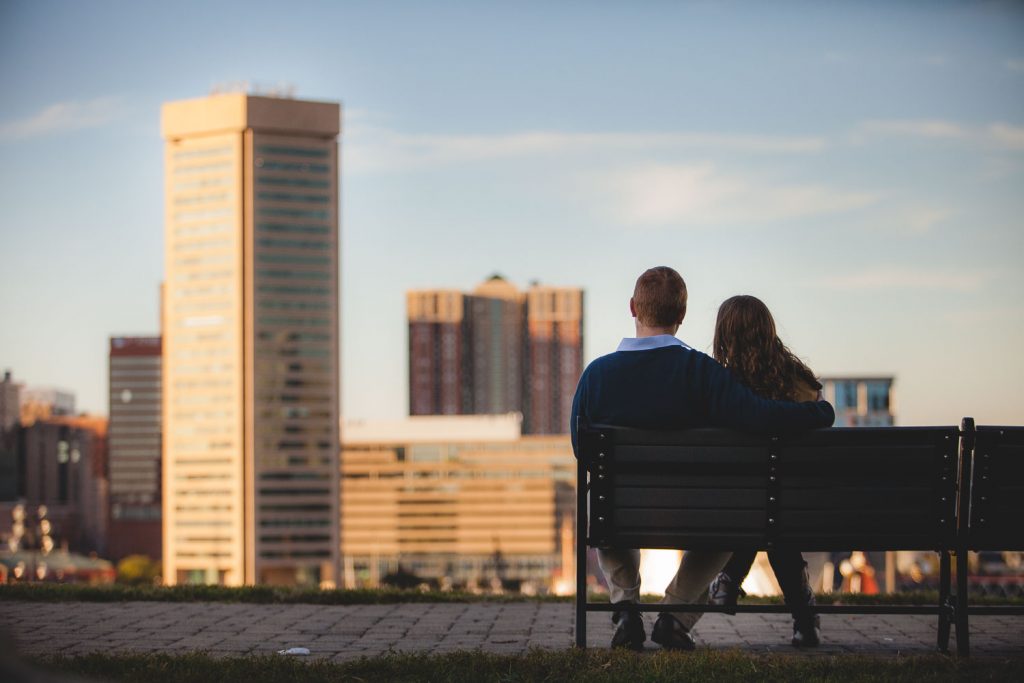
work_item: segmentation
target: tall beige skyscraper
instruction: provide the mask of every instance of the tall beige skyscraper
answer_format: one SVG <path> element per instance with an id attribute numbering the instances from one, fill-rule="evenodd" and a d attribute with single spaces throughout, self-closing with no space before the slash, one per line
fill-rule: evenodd
<path id="1" fill-rule="evenodd" d="M 339 556 L 339 504 L 338 145 L 340 105 L 232 93 L 164 104 L 161 129 L 165 144 L 165 243 L 163 423 L 164 578 L 168 583 L 275 584 L 312 584 L 336 582 Z"/>

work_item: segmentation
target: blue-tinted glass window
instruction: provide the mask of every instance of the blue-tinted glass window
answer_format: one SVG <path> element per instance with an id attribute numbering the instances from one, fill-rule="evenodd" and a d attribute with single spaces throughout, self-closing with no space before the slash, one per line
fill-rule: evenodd
<path id="1" fill-rule="evenodd" d="M 868 411 L 888 412 L 889 408 L 890 397 L 889 396 L 889 382 L 867 382 L 867 391 Z"/>
<path id="2" fill-rule="evenodd" d="M 835 406 L 836 410 L 853 409 L 857 409 L 857 383 L 854 381 L 840 381 L 835 383 Z"/>

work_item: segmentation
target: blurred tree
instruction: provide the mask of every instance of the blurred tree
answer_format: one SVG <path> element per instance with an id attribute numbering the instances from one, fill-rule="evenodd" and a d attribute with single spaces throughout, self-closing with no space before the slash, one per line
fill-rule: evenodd
<path id="1" fill-rule="evenodd" d="M 132 585 L 145 585 L 152 584 L 161 571 L 161 563 L 145 555 L 131 555 L 122 559 L 117 566 L 117 582 Z"/>
<path id="2" fill-rule="evenodd" d="M 439 585 L 438 579 L 429 579 L 421 577 L 399 564 L 397 571 L 386 575 L 380 579 L 381 586 L 403 589 L 410 589 L 419 587 L 425 584 L 430 588 L 437 589 Z"/>

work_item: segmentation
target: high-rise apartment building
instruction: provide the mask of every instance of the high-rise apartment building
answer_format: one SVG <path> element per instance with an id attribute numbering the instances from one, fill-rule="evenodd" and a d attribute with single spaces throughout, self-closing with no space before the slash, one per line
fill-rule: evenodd
<path id="1" fill-rule="evenodd" d="M 170 583 L 277 584 L 314 584 L 335 582 L 339 556 L 338 511 L 339 326 L 338 321 L 338 144 L 340 105 L 332 103 L 229 94 L 165 104 L 161 116 L 165 144 L 166 243 L 163 313 L 163 526 L 165 580 Z"/>
<path id="2" fill-rule="evenodd" d="M 430 415 L 523 413 L 523 433 L 537 434 L 567 433 L 572 396 L 583 367 L 583 291 L 577 288 L 562 288 L 534 285 L 523 293 L 499 276 L 493 276 L 468 294 L 455 290 L 421 290 L 407 292 L 409 335 L 409 410 L 411 415 Z"/>
<path id="3" fill-rule="evenodd" d="M 348 587 L 378 586 L 383 578 L 401 568 L 423 578 L 463 586 L 487 586 L 496 579 L 512 585 L 531 582 L 537 590 L 550 589 L 559 578 L 572 576 L 572 526 L 574 511 L 575 462 L 569 438 L 564 435 L 522 435 L 518 414 L 466 416 L 420 416 L 398 421 L 346 422 L 343 431 L 342 480 L 342 550 L 344 558 L 344 584 Z"/>
<path id="4" fill-rule="evenodd" d="M 108 543 L 108 556 L 116 561 L 129 554 L 143 554 L 153 558 L 161 558 L 161 476 L 162 406 L 161 402 L 162 346 L 160 337 L 131 337 L 119 336 L 110 338 L 109 355 L 109 403 L 108 474 L 110 490 L 110 525 Z"/>
<path id="5" fill-rule="evenodd" d="M 528 385 L 524 393 L 524 432 L 529 433 L 563 433 L 568 431 L 571 411 L 571 403 L 578 382 L 583 370 L 583 293 L 581 289 L 534 286 L 527 292 L 527 371 Z"/>
<path id="6" fill-rule="evenodd" d="M 852 377 L 821 377 L 824 398 L 834 406 L 836 416 L 835 427 L 880 426 L 891 426 L 895 424 L 895 415 L 892 388 L 894 377 L 888 376 Z"/>
<path id="7" fill-rule="evenodd" d="M 22 495 L 24 487 L 24 454 L 22 446 L 23 432 L 20 419 L 20 403 L 21 385 L 15 382 L 10 370 L 5 370 L 0 385 L 0 501 L 14 501 Z"/>
<path id="8" fill-rule="evenodd" d="M 410 292 L 406 295 L 409 324 L 410 415 L 454 415 L 469 412 L 465 401 L 469 393 L 464 384 L 468 371 L 464 349 L 466 345 L 465 314 L 465 297 L 461 292 L 448 290 Z"/>
<path id="9" fill-rule="evenodd" d="M 525 298 L 512 284 L 496 276 L 477 286 L 466 299 L 469 319 L 468 353 L 473 354 L 470 359 L 473 370 L 469 396 L 471 402 L 466 412 L 473 414 L 502 414 L 522 410 L 524 358 L 523 354 Z"/>
<path id="10" fill-rule="evenodd" d="M 11 431 L 20 424 L 21 385 L 14 382 L 11 371 L 5 369 L 0 385 L 0 433 Z"/>

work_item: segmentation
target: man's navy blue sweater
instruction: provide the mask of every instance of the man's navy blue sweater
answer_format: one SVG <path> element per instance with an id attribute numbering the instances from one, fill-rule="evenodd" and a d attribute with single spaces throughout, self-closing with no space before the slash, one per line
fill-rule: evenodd
<path id="1" fill-rule="evenodd" d="M 667 338 L 675 343 L 658 346 L 645 350 L 620 350 L 594 360 L 585 370 L 581 378 L 573 401 L 570 427 L 574 452 L 577 447 L 577 417 L 587 424 L 605 424 L 646 429 L 686 429 L 702 427 L 718 427 L 763 434 L 782 434 L 832 426 L 835 416 L 832 406 L 824 401 L 798 403 L 760 398 L 736 379 L 732 373 L 706 354 L 686 347 L 673 338 Z"/>

